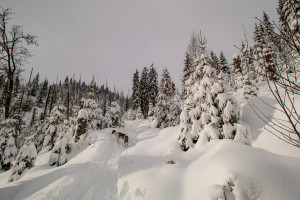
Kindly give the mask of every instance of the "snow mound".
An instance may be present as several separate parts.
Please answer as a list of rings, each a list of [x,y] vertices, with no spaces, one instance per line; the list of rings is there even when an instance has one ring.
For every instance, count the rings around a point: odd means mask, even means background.
[[[300,183],[300,176],[297,171],[300,166],[300,159],[277,155],[261,149],[255,148],[229,140],[216,140],[210,143],[203,145],[199,145],[187,152],[182,152],[178,146],[177,136],[176,133],[179,127],[163,129],[150,139],[142,141],[127,151],[120,157],[119,166],[118,193],[119,199],[152,199],[159,200],[174,199],[182,200],[187,199],[191,200],[224,198],[225,194],[227,199],[264,199],[266,200],[283,199],[299,200],[300,192],[297,188]]]

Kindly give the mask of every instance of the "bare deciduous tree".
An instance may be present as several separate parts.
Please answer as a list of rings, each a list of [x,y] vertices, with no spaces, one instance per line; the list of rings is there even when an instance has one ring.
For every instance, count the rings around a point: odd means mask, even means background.
[[[16,73],[27,61],[28,58],[32,56],[28,49],[24,46],[32,45],[32,44],[37,46],[37,37],[29,34],[25,34],[21,26],[15,25],[9,26],[8,23],[12,18],[10,16],[14,14],[11,8],[3,9],[5,8],[0,8],[0,69],[6,77],[6,80],[8,84],[8,88],[7,93],[4,104],[5,110],[5,118],[8,118],[10,113],[10,109],[12,98],[12,94],[14,86],[14,81]]]
[[[299,75],[300,47],[300,38],[299,34],[291,29],[286,18],[281,17],[281,26],[277,26],[273,21],[273,25],[277,27],[278,32],[268,28],[264,21],[258,19],[262,24],[266,30],[272,32],[281,42],[282,46],[281,48],[275,45],[272,45],[274,51],[276,51],[276,57],[272,57],[276,63],[277,67],[275,72],[274,70],[272,74],[268,73],[268,59],[263,59],[259,64],[265,73],[264,75],[269,88],[272,94],[279,105],[279,107],[274,107],[266,102],[263,103],[282,113],[282,119],[277,119],[272,116],[267,116],[255,105],[251,105],[253,109],[262,120],[268,124],[266,128],[268,131],[280,139],[296,147],[300,147],[300,113],[297,108],[296,101],[297,95],[299,98],[300,92],[300,87],[297,81]],[[295,15],[298,22],[300,20],[298,15]],[[265,58],[268,53],[263,52]],[[271,41],[266,40],[267,45]],[[279,15],[283,14],[279,11],[278,11]]]

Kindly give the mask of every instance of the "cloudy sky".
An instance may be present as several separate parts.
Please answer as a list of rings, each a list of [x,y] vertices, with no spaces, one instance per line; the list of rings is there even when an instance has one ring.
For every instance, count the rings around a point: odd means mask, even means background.
[[[99,85],[104,84],[107,80],[110,87],[115,86],[126,93],[131,89],[132,76],[136,68],[140,70],[145,66],[149,66],[153,63],[160,75],[164,66],[168,68],[173,79],[179,88],[183,68],[184,56],[190,36],[193,31],[197,33],[201,30],[208,40],[208,48],[218,52],[223,50],[229,61],[236,50],[233,44],[239,44],[244,37],[244,29],[250,40],[255,21],[254,17],[261,17],[264,9],[275,20],[277,1],[271,0],[47,0],[2,0],[0,6],[5,8],[9,7],[13,9],[15,13],[13,23],[22,25],[25,31],[38,36],[39,46],[31,49],[34,56],[25,67],[26,72],[23,76],[27,77],[32,66],[35,73],[39,72],[42,78],[47,77],[52,82],[57,78],[64,79],[66,75],[74,76],[78,79],[80,75],[85,82],[90,82],[93,76]]]

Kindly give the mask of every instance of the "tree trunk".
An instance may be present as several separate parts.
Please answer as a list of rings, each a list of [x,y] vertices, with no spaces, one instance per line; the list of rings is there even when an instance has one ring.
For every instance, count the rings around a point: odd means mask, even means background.
[[[12,97],[13,88],[14,84],[14,80],[13,73],[10,73],[8,76],[8,88],[6,97],[5,102],[5,119],[9,118],[10,112],[10,108]]]
[[[45,105],[44,111],[43,114],[43,120],[45,118],[47,110],[47,107],[49,102],[49,98],[51,91],[52,87],[50,86],[48,91],[46,100]]]

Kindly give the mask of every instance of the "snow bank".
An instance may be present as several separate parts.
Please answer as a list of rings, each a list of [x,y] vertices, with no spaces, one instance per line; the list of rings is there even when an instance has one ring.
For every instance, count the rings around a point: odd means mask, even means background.
[[[220,189],[226,190],[227,200],[230,196],[236,199],[263,199],[267,200],[282,199],[298,199],[300,192],[297,188],[300,183],[300,175],[297,171],[300,166],[300,159],[296,159],[278,155],[229,140],[216,140],[205,145],[199,145],[187,152],[183,152],[179,149],[176,134],[178,127],[164,129],[151,139],[139,142],[137,145],[127,151],[121,156],[119,164],[119,170],[118,193],[119,199],[153,199],[157,200],[176,199],[180,200],[185,199],[214,199],[215,195],[220,197]]]

